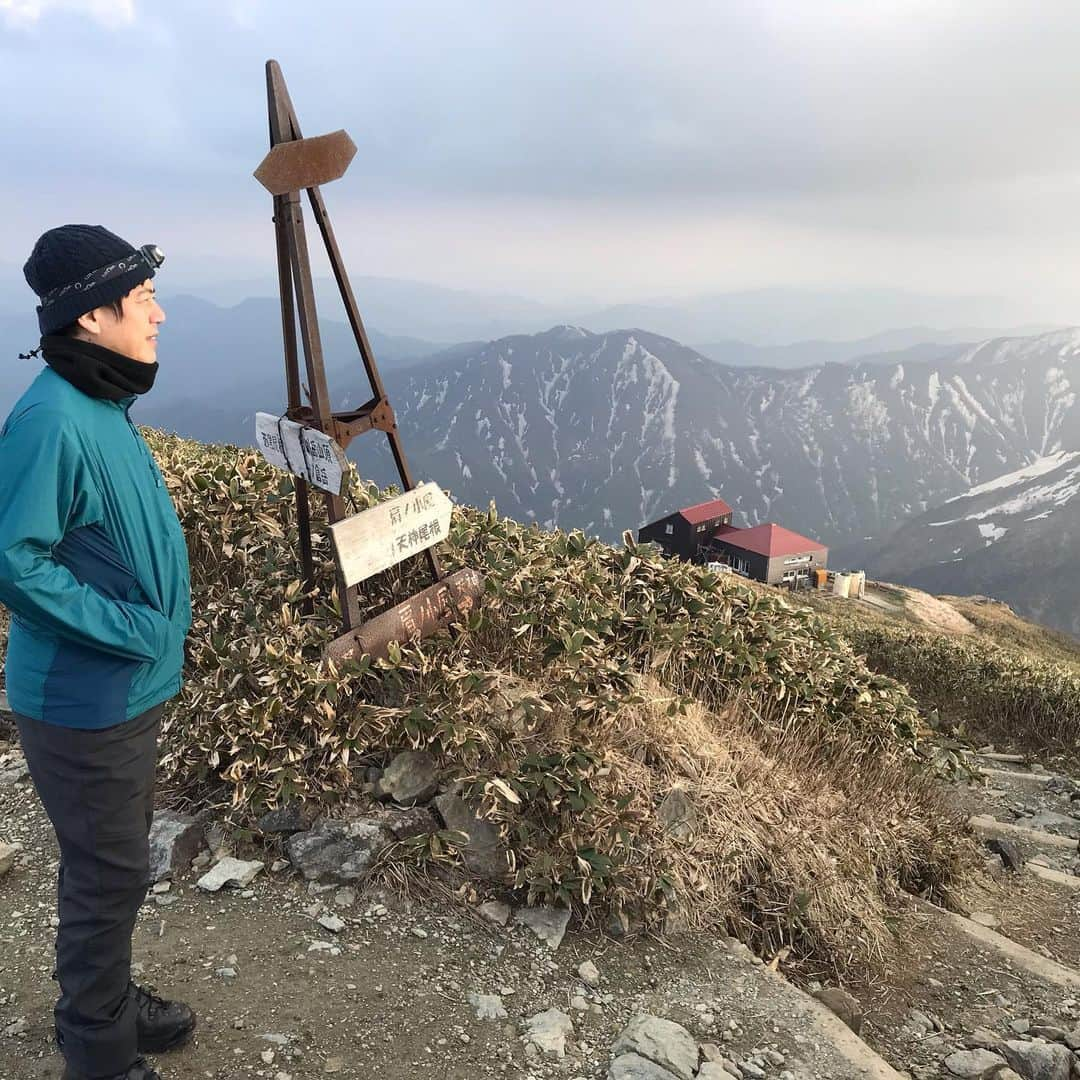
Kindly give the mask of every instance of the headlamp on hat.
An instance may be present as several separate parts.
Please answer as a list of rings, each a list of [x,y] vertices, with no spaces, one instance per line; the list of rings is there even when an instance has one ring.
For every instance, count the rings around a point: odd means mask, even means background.
[[[80,225],[65,225],[49,231],[39,238],[24,268],[24,275],[40,301],[37,311],[42,335],[54,333],[88,311],[121,298],[148,278],[152,278],[164,262],[164,253],[158,245],[150,244],[137,248],[100,226]]]

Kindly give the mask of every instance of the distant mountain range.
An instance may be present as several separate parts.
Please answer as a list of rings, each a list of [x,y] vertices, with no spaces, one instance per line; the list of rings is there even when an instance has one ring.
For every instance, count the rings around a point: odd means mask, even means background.
[[[935,593],[991,595],[1045,624],[1080,636],[1080,575],[1075,571],[1080,533],[1080,451],[1055,451],[1023,468],[980,485],[901,526],[879,546],[866,548],[868,570],[885,580],[904,582]]]
[[[467,288],[450,288],[417,281],[362,275],[351,279],[366,324],[392,337],[416,338],[445,345],[471,340],[492,340],[517,333],[537,333],[558,324],[580,325],[601,333],[636,326],[688,343],[739,343],[792,350],[790,355],[742,360],[733,352],[716,358],[727,363],[758,363],[784,367],[853,359],[866,353],[888,351],[928,342],[947,344],[1025,332],[1047,327],[1047,312],[1035,302],[1020,304],[989,296],[934,296],[892,289],[827,289],[767,288],[602,306],[586,299],[544,302],[510,294]],[[240,280],[216,281],[194,275],[206,267],[170,259],[159,277],[164,300],[187,294],[222,308],[231,308],[247,300],[277,297],[277,279],[272,274]],[[0,318],[32,312],[32,297],[17,266],[0,262]],[[343,309],[332,279],[316,280],[320,314],[344,323]],[[829,352],[829,344],[857,342],[859,351]],[[881,335],[882,328],[902,328]]]
[[[911,343],[922,331],[900,331],[842,345],[815,343],[817,354],[836,358],[884,344],[900,350],[788,370],[726,364],[661,335],[640,330],[599,332],[563,325],[538,333],[444,347],[422,338],[370,332],[416,475],[437,480],[463,500],[484,506],[493,497],[503,512],[548,526],[577,526],[611,539],[675,508],[721,494],[735,508],[738,524],[777,521],[830,544],[837,560],[927,586],[948,560],[989,566],[981,547],[940,556],[943,533],[914,522],[892,541],[892,530],[957,496],[1001,477],[1080,450],[1074,371],[1080,331],[1068,330],[962,346],[954,341]],[[158,382],[132,413],[138,421],[207,441],[252,442],[254,412],[284,408],[280,315],[276,300],[249,300],[227,309],[190,296],[170,298]],[[333,407],[353,407],[369,395],[349,328],[324,317],[323,335]],[[0,320],[0,345],[11,358],[0,366],[0,407],[4,412],[41,364],[12,358],[35,340],[32,315]],[[364,474],[383,483],[394,478],[380,440],[364,437],[349,449]],[[792,350],[724,344],[749,356],[793,356]],[[1013,547],[1025,529],[994,522]],[[952,561],[949,591],[957,592],[961,562]]]
[[[1080,449],[1080,431],[1066,367],[1080,346],[1080,331],[990,342],[940,362],[832,364],[791,372],[724,366],[672,340],[637,330],[597,335],[579,328],[558,327],[541,335],[506,338],[450,360],[430,360],[397,375],[393,385],[400,424],[423,471],[480,505],[493,496],[506,513],[548,525],[576,525],[609,537],[707,497],[724,496],[745,525],[776,520],[832,544],[855,537],[882,536],[912,516],[969,488],[1062,449]]]

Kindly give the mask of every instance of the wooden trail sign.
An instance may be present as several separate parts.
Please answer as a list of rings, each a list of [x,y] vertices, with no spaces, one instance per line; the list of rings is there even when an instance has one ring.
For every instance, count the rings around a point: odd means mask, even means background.
[[[345,131],[304,139],[279,64],[271,59],[266,65],[270,150],[254,174],[272,197],[288,404],[282,421],[263,413],[257,421],[258,443],[267,460],[294,473],[301,566],[308,588],[313,594],[316,584],[308,484],[321,488],[330,526],[346,524],[345,451],[352,439],[372,431],[386,436],[405,493],[415,489],[394,413],[381,378],[319,186],[343,177],[357,150]],[[328,656],[358,648],[386,657],[390,641],[424,636],[455,622],[480,599],[483,577],[467,569],[444,578],[433,544],[445,537],[449,522],[449,503],[437,488],[431,494],[431,515],[392,535],[400,552],[394,563],[415,551],[424,555],[435,584],[412,599],[360,625],[360,603],[355,579],[347,582],[340,554],[335,568],[336,590],[345,633],[328,647]],[[372,395],[350,410],[333,411],[330,404],[301,195],[305,190],[314,220],[322,239]],[[379,560],[364,554],[365,541],[359,541],[358,573],[370,577]],[[303,606],[307,616],[314,610],[310,595]],[[301,352],[307,380],[301,379]],[[371,539],[369,551],[379,546]]]
[[[314,187],[340,178],[345,172],[356,153],[356,145],[343,129],[331,134],[279,143],[274,146],[254,173],[255,177],[272,195],[283,196],[292,192]]]
[[[256,445],[270,465],[289,472],[309,482],[315,487],[336,496],[345,496],[347,487],[348,464],[343,450],[333,439],[321,432],[287,419],[260,412],[256,414]]]
[[[436,483],[425,483],[410,491],[330,526],[337,562],[346,585],[351,586],[388,569],[410,556],[418,554],[446,538],[449,532],[452,504]]]
[[[466,568],[447,575],[438,582],[400,604],[367,621],[357,629],[346,633],[329,644],[325,655],[336,661],[355,659],[365,652],[375,658],[387,658],[391,641],[401,643],[420,639],[455,622],[464,622],[479,602],[483,591],[484,577],[476,571]]]

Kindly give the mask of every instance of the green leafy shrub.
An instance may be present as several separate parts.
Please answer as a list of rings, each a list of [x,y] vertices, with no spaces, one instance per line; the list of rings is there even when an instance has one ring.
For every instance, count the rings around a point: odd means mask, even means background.
[[[456,632],[394,649],[386,662],[323,663],[323,648],[339,631],[326,522],[315,520],[316,590],[308,597],[299,579],[293,483],[250,451],[197,444],[148,430],[190,546],[194,612],[184,690],[165,712],[161,789],[176,803],[225,802],[239,824],[291,797],[315,800],[327,807],[358,799],[363,769],[406,747],[427,749],[499,829],[507,849],[507,884],[533,900],[567,904],[586,922],[708,926],[737,933],[763,950],[783,948],[837,967],[865,962],[886,948],[885,896],[897,886],[943,894],[963,867],[958,827],[919,768],[919,710],[902,685],[868,669],[830,624],[774,594],[657,555],[628,541],[618,549],[576,533],[544,532],[483,511],[457,506],[441,555],[446,568],[473,567],[487,577],[483,603]],[[459,862],[462,838],[446,831],[399,846],[385,872],[431,875]],[[363,616],[373,615],[428,585],[425,560],[414,559],[364,584]],[[697,820],[688,838],[666,828],[658,811],[674,789],[685,791]],[[358,512],[384,496],[353,476],[349,498]]]

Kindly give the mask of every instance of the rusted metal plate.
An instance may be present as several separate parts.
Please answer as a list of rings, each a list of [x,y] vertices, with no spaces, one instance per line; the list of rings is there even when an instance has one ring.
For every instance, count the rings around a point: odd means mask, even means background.
[[[356,146],[344,129],[325,135],[282,142],[272,148],[254,173],[255,178],[273,195],[286,195],[336,180],[344,174],[356,153]]]
[[[455,622],[464,620],[479,602],[484,586],[484,576],[472,569],[462,569],[450,575],[404,602],[337,638],[326,649],[327,658],[339,661],[358,658],[365,652],[375,658],[386,659],[391,640],[400,643],[424,638]]]

